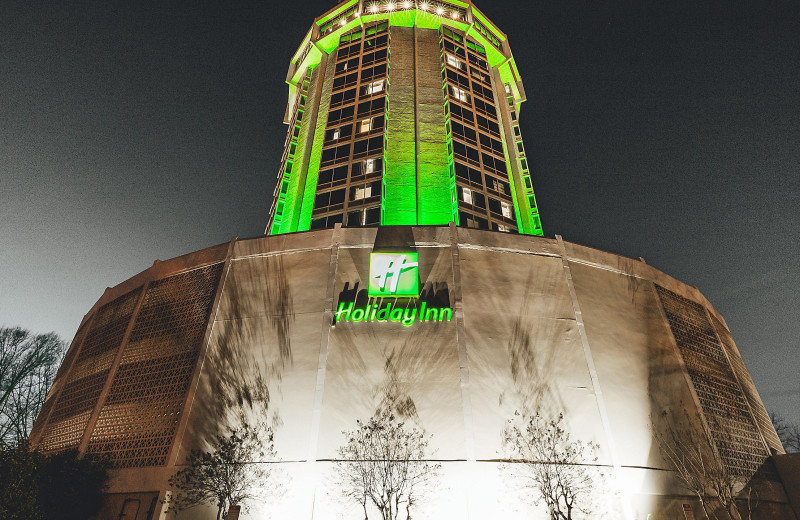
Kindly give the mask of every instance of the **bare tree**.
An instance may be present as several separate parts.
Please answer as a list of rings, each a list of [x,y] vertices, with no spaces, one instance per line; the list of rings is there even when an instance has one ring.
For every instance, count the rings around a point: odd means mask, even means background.
[[[58,366],[62,358],[66,343],[53,333],[34,335],[28,330],[16,328],[0,328],[0,444],[7,446],[15,445],[27,438],[55,377]]]
[[[563,413],[554,418],[547,418],[539,410],[531,415],[515,413],[515,417],[507,421],[503,434],[503,443],[511,461],[505,468],[515,469],[523,488],[535,492],[535,502],[544,501],[552,520],[568,520],[591,515],[591,496],[601,473],[586,462],[596,462],[598,445],[571,439],[563,424],[564,420]]]
[[[769,415],[778,436],[786,451],[792,453],[800,452],[800,425],[788,421],[782,416],[775,412],[770,412]]]
[[[369,519],[369,504],[373,505],[379,511],[382,520],[395,520],[403,517],[410,520],[412,507],[424,491],[425,485],[437,476],[441,465],[426,460],[430,436],[423,430],[400,421],[390,407],[378,408],[374,415],[366,422],[357,421],[358,426],[353,430],[343,432],[347,441],[338,451],[337,472],[341,480],[344,495],[356,501],[362,506],[365,520]]]
[[[176,514],[181,511],[202,504],[213,504],[217,506],[217,520],[221,519],[231,505],[239,505],[246,506],[248,502],[258,498],[260,489],[265,487],[271,476],[272,472],[268,464],[260,463],[264,458],[275,458],[272,430],[267,426],[252,427],[243,423],[239,428],[231,431],[229,436],[218,435],[211,446],[210,451],[192,450],[188,459],[188,467],[177,472],[168,480],[174,492],[168,499],[169,511]]]
[[[693,414],[684,408],[678,418],[666,411],[661,414],[660,427],[651,426],[654,437],[662,455],[671,466],[684,488],[697,498],[706,516],[712,519],[712,513],[720,509],[724,517],[730,520],[741,520],[750,519],[758,504],[757,496],[753,496],[752,487],[745,488],[745,480],[725,466],[716,455],[710,436],[706,434],[705,430],[695,425],[702,424],[697,413]],[[716,427],[712,429],[717,433],[717,442],[724,445],[736,445],[736,440],[728,428]],[[741,512],[738,506],[739,501],[743,503],[745,512]],[[707,420],[713,422],[718,419],[708,415]]]

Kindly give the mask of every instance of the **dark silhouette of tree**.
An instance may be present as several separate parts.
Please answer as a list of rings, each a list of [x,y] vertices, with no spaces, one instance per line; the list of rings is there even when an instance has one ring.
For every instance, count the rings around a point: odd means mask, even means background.
[[[507,421],[503,434],[503,444],[511,460],[504,468],[513,470],[523,489],[534,491],[534,502],[544,501],[552,520],[573,520],[580,515],[591,516],[591,495],[600,475],[596,469],[585,463],[597,461],[596,451],[599,447],[595,444],[572,440],[563,425],[563,413],[554,418],[547,418],[539,410],[530,415],[516,413],[514,418]]]
[[[796,453],[800,452],[800,425],[788,421],[782,416],[775,412],[770,412],[769,415],[778,436],[785,450],[790,453]]]
[[[367,422],[357,421],[357,429],[343,432],[346,438],[345,445],[338,449],[339,460],[336,464],[344,495],[356,501],[362,506],[365,520],[369,519],[370,504],[377,509],[382,520],[410,519],[412,508],[424,492],[426,485],[438,475],[441,465],[426,460],[430,435],[423,430],[399,420],[392,407],[381,407]]]
[[[255,428],[243,423],[239,428],[232,430],[228,436],[218,435],[212,443],[209,451],[199,450],[192,450],[188,458],[188,466],[177,472],[168,481],[174,490],[168,501],[170,512],[176,513],[201,504],[212,504],[217,506],[217,520],[221,519],[231,505],[247,506],[250,501],[259,498],[260,489],[265,487],[272,474],[271,465],[260,463],[266,458],[275,459],[272,428],[262,425]]]
[[[741,520],[750,519],[758,505],[757,496],[753,496],[753,489],[746,486],[745,478],[734,473],[717,457],[710,436],[701,428],[696,425],[703,424],[699,415],[683,408],[679,417],[665,410],[661,415],[659,426],[651,426],[654,437],[663,457],[671,466],[683,487],[698,499],[707,518],[715,518],[711,515],[720,509],[723,516],[730,520]],[[717,433],[716,441],[724,445],[735,446],[737,441],[729,429],[717,427],[711,429]],[[737,503],[743,504],[744,513],[740,509]],[[707,416],[707,420],[714,421],[714,416]]]
[[[108,471],[110,464],[105,460],[89,455],[80,458],[76,449],[49,455],[45,455],[35,450],[31,450],[25,441],[15,446],[0,448],[0,518],[7,520],[84,520],[100,511],[102,503],[102,497],[109,478]]]
[[[34,335],[29,331],[21,328],[0,328],[0,444],[11,447],[28,438],[33,424],[53,382],[66,346],[65,342],[53,333]]]

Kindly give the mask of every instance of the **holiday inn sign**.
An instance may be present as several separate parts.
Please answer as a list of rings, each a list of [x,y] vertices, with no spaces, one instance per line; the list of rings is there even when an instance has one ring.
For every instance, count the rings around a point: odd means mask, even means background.
[[[367,305],[356,307],[354,302],[340,302],[335,313],[335,322],[398,322],[409,327],[416,322],[448,322],[452,319],[453,309],[448,307],[429,307],[427,302],[419,302],[419,286],[418,255],[415,251],[404,253],[371,253],[368,283],[368,292],[369,300]],[[398,305],[398,299],[404,300],[402,305]],[[388,303],[383,300],[391,298]]]

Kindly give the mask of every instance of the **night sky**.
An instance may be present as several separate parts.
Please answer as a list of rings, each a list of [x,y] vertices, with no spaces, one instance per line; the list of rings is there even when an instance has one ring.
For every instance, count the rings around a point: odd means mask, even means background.
[[[546,235],[561,234],[567,240],[638,258],[701,290],[725,318],[767,407],[800,423],[800,232],[800,3],[754,0],[750,3],[693,1],[656,2],[485,0],[477,4],[508,36],[529,98],[521,110],[521,126]],[[260,235],[264,230],[286,130],[282,122],[288,91],[284,81],[289,59],[315,18],[336,3],[332,1],[294,2],[47,2],[10,0],[0,6],[0,325],[19,325],[41,332],[53,330],[71,340],[82,317],[106,289],[149,267],[155,259],[166,259],[229,240]]]

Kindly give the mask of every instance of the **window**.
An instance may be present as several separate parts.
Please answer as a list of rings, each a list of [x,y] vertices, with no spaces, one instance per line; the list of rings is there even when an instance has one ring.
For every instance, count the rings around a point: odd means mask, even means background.
[[[460,101],[465,103],[469,103],[470,98],[468,93],[464,90],[460,88],[450,85],[451,93],[454,98]]]
[[[448,53],[445,53],[446,57],[446,60],[447,64],[451,66],[460,70],[463,69],[463,62],[454,56]]]
[[[358,127],[359,129],[359,133],[364,133],[369,132],[372,128],[372,123],[373,123],[372,119],[365,119],[361,121],[360,122]]]
[[[511,205],[507,202],[502,201],[501,203],[501,207],[502,215],[507,218],[512,218],[512,212]]]
[[[361,200],[372,196],[372,187],[370,183],[366,185],[358,186],[351,188],[351,200]]]
[[[472,190],[468,188],[462,188],[462,196],[465,203],[472,204],[473,199],[472,198]]]
[[[371,95],[383,91],[384,87],[384,80],[378,80],[372,82],[364,87],[364,95]]]

